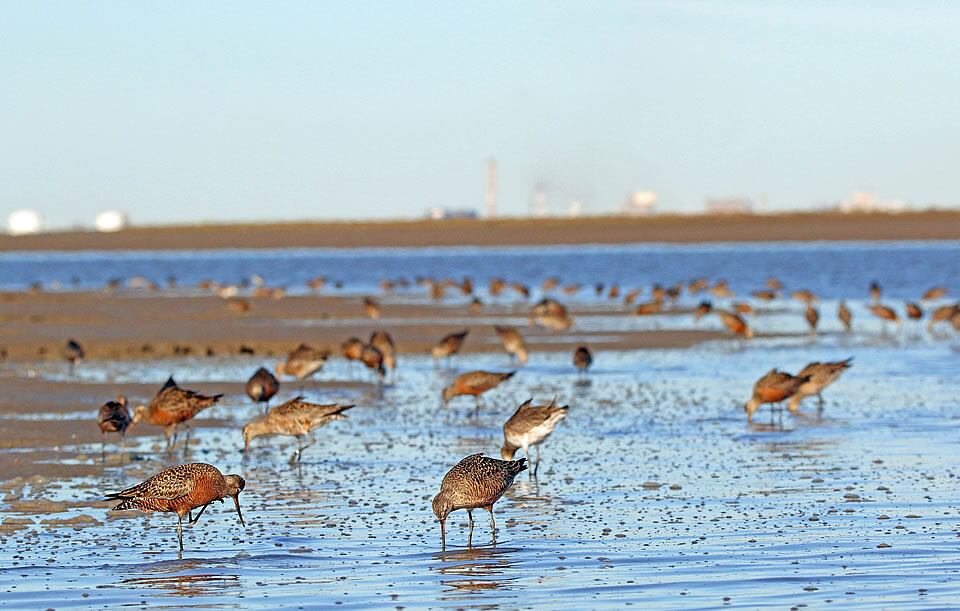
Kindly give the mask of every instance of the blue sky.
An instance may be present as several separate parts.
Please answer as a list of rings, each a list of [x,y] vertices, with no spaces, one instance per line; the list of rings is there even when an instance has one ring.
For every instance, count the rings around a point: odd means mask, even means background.
[[[705,196],[747,195],[770,209],[798,208],[837,200],[858,189],[920,204],[960,205],[960,188],[953,165],[960,156],[960,4],[944,2],[475,2],[30,2],[6,2],[0,8],[0,214],[24,207],[40,210],[51,225],[90,222],[97,211],[117,207],[143,223],[419,216],[431,206],[481,207],[486,158],[499,161],[501,212],[524,215],[534,186],[545,184],[552,209],[560,213],[576,197],[589,213],[614,210],[633,189],[656,190],[662,211],[699,211]]]

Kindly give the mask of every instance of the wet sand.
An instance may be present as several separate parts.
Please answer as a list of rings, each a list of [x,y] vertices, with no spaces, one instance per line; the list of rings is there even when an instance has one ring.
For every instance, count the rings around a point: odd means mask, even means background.
[[[580,218],[415,221],[262,223],[252,224],[149,227],[134,228],[111,234],[76,231],[14,237],[0,235],[0,251],[24,250],[161,250],[239,248],[400,247],[447,246],[471,245],[480,246],[581,244],[619,244],[649,242],[678,243],[841,240],[960,240],[960,211],[937,210],[894,214],[872,213],[845,214],[828,212],[749,215],[661,215],[650,217],[608,216]]]

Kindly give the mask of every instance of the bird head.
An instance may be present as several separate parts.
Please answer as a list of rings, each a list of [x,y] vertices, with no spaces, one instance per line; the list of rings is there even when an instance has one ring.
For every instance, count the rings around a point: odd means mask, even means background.
[[[147,413],[148,407],[141,404],[136,407],[134,411],[132,419],[132,423],[135,424],[141,421]]]
[[[756,398],[751,398],[748,402],[744,404],[744,410],[747,414],[748,422],[751,422],[753,414],[755,413],[759,406],[759,402]]]
[[[244,452],[249,451],[250,441],[256,437],[264,434],[263,427],[264,418],[259,418],[248,423],[243,427],[242,432],[244,443]]]
[[[245,481],[243,477],[235,474],[225,475],[226,489],[226,496],[229,496],[233,498],[238,517],[242,526],[245,526],[239,502],[239,495],[245,487]]]
[[[449,402],[449,400],[455,396],[455,392],[452,386],[448,386],[443,389],[442,394],[442,398],[445,408]]]
[[[518,448],[515,447],[506,442],[505,441],[501,448],[501,460],[512,460]]]
[[[435,515],[441,522],[444,522],[452,509],[442,494],[437,494],[432,501],[432,508]]]

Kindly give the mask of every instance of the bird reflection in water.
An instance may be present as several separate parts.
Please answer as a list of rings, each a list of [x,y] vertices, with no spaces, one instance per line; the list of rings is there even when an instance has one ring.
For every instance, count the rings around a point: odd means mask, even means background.
[[[506,577],[505,573],[514,566],[515,562],[509,557],[520,549],[515,547],[499,547],[490,545],[447,550],[434,554],[434,558],[443,562],[436,570],[450,579],[441,579],[441,584],[448,589],[442,599],[447,600],[462,598],[466,595],[501,589],[517,578]]]
[[[209,561],[187,560],[173,563],[164,563],[142,569],[144,573],[179,573],[152,577],[136,577],[123,580],[122,584],[133,589],[151,590],[159,596],[208,597],[235,596],[241,593],[239,576],[227,574],[184,574],[184,572],[209,566]]]

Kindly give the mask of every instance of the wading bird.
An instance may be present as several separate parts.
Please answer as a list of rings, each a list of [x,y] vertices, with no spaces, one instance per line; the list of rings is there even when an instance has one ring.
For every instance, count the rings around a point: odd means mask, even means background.
[[[522,448],[525,457],[530,458],[529,449],[532,446],[536,447],[536,458],[532,475],[536,478],[541,458],[540,446],[554,430],[559,422],[565,418],[568,410],[568,406],[557,406],[555,398],[549,405],[541,406],[532,406],[532,398],[523,403],[503,426],[504,440],[501,450],[501,458],[505,460],[512,460],[517,450]]]

